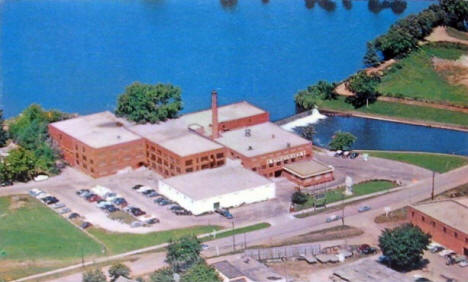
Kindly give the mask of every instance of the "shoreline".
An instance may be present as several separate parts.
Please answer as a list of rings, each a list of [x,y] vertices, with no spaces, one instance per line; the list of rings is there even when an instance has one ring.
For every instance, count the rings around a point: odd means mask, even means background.
[[[438,123],[430,122],[419,120],[412,120],[403,118],[383,116],[381,115],[368,114],[352,111],[344,111],[336,110],[325,108],[319,108],[320,113],[329,116],[355,117],[372,119],[391,122],[421,126],[432,128],[437,128],[442,129],[459,131],[468,133],[468,127],[453,125],[442,123]],[[275,124],[280,125],[287,123],[306,116],[310,114],[312,110],[308,110],[303,112],[298,113],[280,120],[274,121]]]

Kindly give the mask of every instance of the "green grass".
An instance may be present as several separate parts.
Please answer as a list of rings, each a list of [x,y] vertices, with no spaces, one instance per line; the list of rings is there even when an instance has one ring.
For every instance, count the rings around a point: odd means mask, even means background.
[[[216,234],[216,238],[211,235],[210,235],[201,239],[204,242],[212,240],[217,239],[228,237],[234,235],[251,232],[254,231],[270,227],[271,225],[268,223],[263,222],[265,223],[260,223],[244,227],[238,228],[233,229],[222,232]]]
[[[59,215],[39,202],[39,201],[28,196],[11,196],[0,198],[0,249],[4,250],[7,254],[2,258],[12,260],[35,259],[52,259],[81,258],[82,253],[86,256],[99,254],[102,248],[100,244],[75,227]]]
[[[324,198],[316,200],[314,196],[309,196],[308,200],[305,204],[297,206],[297,210],[301,210],[313,207],[314,203],[319,204],[329,204],[343,200],[351,198],[365,195],[386,190],[396,187],[396,184],[390,181],[384,180],[372,180],[353,185],[353,195],[344,195],[344,187],[327,191]]]
[[[404,118],[413,121],[420,121],[435,122],[447,124],[451,124],[461,126],[468,127],[468,115],[460,112],[453,111],[421,106],[407,105],[406,104],[378,101],[369,105],[369,107],[364,106],[360,108],[356,109],[350,104],[344,102],[345,98],[340,96],[335,100],[327,100],[321,101],[319,108],[333,110],[343,112],[353,112],[376,115],[386,117]]]
[[[455,60],[459,58],[462,54],[467,54],[467,50],[431,45],[425,45],[418,50],[413,52],[393,66],[387,71],[378,87],[378,91],[384,95],[409,97],[414,99],[438,102],[447,102],[451,104],[468,106],[468,90],[465,86],[459,85],[452,85],[441,75],[434,70],[431,60],[432,56],[444,59]]]
[[[441,154],[427,153],[401,152],[381,151],[362,151],[370,154],[371,156],[393,160],[407,163],[419,166],[436,172],[443,173],[468,164],[468,158],[461,156]]]
[[[447,27],[446,30],[447,30],[447,34],[452,37],[462,40],[468,40],[468,33],[457,30],[451,27]]]
[[[133,250],[157,245],[168,242],[172,239],[187,235],[197,235],[211,232],[214,230],[219,230],[220,226],[196,226],[192,227],[165,231],[154,232],[143,234],[121,233],[111,232],[97,228],[90,228],[89,232],[104,243],[112,255],[115,254],[127,252]]]

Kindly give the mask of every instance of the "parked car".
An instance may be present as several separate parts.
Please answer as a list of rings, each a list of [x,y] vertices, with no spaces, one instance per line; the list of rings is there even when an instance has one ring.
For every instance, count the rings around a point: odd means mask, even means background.
[[[178,210],[173,210],[174,214],[179,215],[191,215],[193,214],[189,211],[185,209],[180,209],[182,210],[176,209]],[[231,217],[232,219],[232,214]]]
[[[342,158],[348,158],[350,156],[350,152],[348,151],[344,151],[342,154]]]
[[[142,194],[146,195],[151,193],[156,191],[153,189],[146,189],[142,191]]]
[[[74,212],[75,213],[71,213],[68,217],[70,219],[74,219],[80,217],[80,215],[78,213]]]
[[[201,250],[205,250],[209,248],[210,247],[206,244],[201,244],[200,247],[201,245]]]
[[[134,185],[131,189],[136,190],[144,186],[140,184],[136,184],[138,185]]]
[[[143,211],[142,210],[137,208],[137,209],[132,210],[132,214],[137,217],[143,215],[147,213]]]
[[[231,213],[226,209],[218,209],[215,211],[224,217],[228,219],[232,219],[233,217]]]
[[[180,206],[176,204],[177,205],[173,205],[168,208],[168,209],[172,211],[176,210],[180,210],[184,209]]]
[[[378,261],[380,263],[387,265],[389,265],[390,261],[390,258],[384,255],[380,255],[382,256],[379,256]]]
[[[99,202],[98,200],[97,206],[102,209],[105,209],[106,206],[111,205],[112,205],[112,203],[104,200],[100,200]]]
[[[60,201],[55,197],[51,196],[49,196],[47,197],[42,199],[45,204],[49,205],[54,204]]]
[[[139,227],[143,226],[143,223],[140,221],[135,221],[133,222],[129,225],[133,228]]]
[[[160,222],[160,220],[152,215],[144,215],[139,218],[141,222],[142,221],[145,224],[155,224]]]
[[[100,200],[101,200],[103,199],[99,196],[95,194],[88,194],[90,195],[86,196],[87,201],[90,202],[96,202]]]
[[[359,155],[359,153],[357,152],[352,152],[349,157],[351,158],[349,159],[354,159],[358,157]]]
[[[342,150],[338,150],[336,151],[334,156],[337,157],[338,157],[342,156],[343,152]]]
[[[82,223],[81,226],[82,229],[86,229],[92,226],[93,225],[89,222],[86,222],[86,221]]]
[[[7,180],[3,181],[0,183],[0,186],[4,187],[13,185],[14,184],[13,181]]]
[[[81,189],[77,191],[76,190],[76,194],[79,196],[81,196],[83,193],[88,192],[89,192],[89,189]]]
[[[112,203],[121,207],[122,207],[122,208],[127,206],[128,205],[127,201],[123,198],[117,198],[113,200]]]
[[[112,193],[108,193],[105,198],[108,201],[113,201],[115,199],[120,197],[117,193],[111,192]]]
[[[166,198],[161,196],[162,197],[159,197],[153,200],[154,203],[158,204],[162,201],[167,200]]]
[[[57,213],[61,214],[65,214],[70,212],[72,211],[68,208],[64,208],[62,209]]]
[[[361,212],[359,213],[368,211],[372,208],[370,206],[364,205],[366,206],[361,206],[358,210],[358,212]]]
[[[165,206],[170,204],[171,203],[170,201],[166,199],[163,199],[157,203],[161,206]]]
[[[106,211],[110,213],[112,213],[117,211],[120,210],[113,205],[107,205],[105,208]]]
[[[376,253],[377,249],[367,244],[363,244],[358,248],[358,252],[362,254],[367,255]]]
[[[433,246],[428,248],[431,253],[437,253],[445,249],[443,248],[445,247],[439,246],[435,245],[437,246]]]
[[[56,203],[52,205],[53,210],[54,209],[57,209],[65,207],[65,204],[61,203]]]
[[[327,223],[335,221],[341,219],[341,216],[337,215],[333,215],[329,216],[326,220]]]
[[[29,192],[29,193],[32,197],[36,197],[42,193],[44,192],[38,189],[31,189]]]

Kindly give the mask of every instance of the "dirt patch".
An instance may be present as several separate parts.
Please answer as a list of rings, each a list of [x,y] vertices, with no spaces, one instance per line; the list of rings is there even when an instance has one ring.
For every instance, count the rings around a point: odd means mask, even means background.
[[[399,223],[403,222],[407,220],[407,213],[408,207],[405,207],[392,211],[389,212],[388,215],[384,214],[382,214],[378,216],[374,219],[374,222],[379,224],[388,223]]]
[[[468,40],[463,40],[450,36],[447,32],[446,28],[441,26],[434,28],[433,32],[427,37],[424,39],[431,42],[451,42],[464,44],[468,44]]]
[[[432,62],[434,69],[446,79],[450,83],[456,85],[462,85],[468,88],[468,56],[463,55],[457,60],[449,60],[437,58],[436,57],[432,58]]]
[[[24,260],[20,261],[16,260],[2,260],[0,266],[0,280],[3,279],[7,281],[15,279],[32,274],[36,270],[40,272],[62,267],[68,264],[73,263],[77,263],[78,261],[55,260],[39,259],[37,260]]]
[[[17,196],[12,196],[10,199],[10,201],[9,210],[14,211],[14,210],[22,208],[26,206],[30,203],[30,199],[26,196],[19,195]]]

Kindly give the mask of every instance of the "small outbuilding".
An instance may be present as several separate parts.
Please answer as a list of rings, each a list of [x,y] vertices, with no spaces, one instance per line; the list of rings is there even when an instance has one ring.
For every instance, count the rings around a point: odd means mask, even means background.
[[[208,169],[160,180],[159,185],[159,192],[171,200],[176,202],[181,206],[196,215],[214,211],[220,208],[228,208],[267,200],[275,198],[276,192],[276,186],[274,182],[247,169],[246,169],[236,162],[218,168]]]

